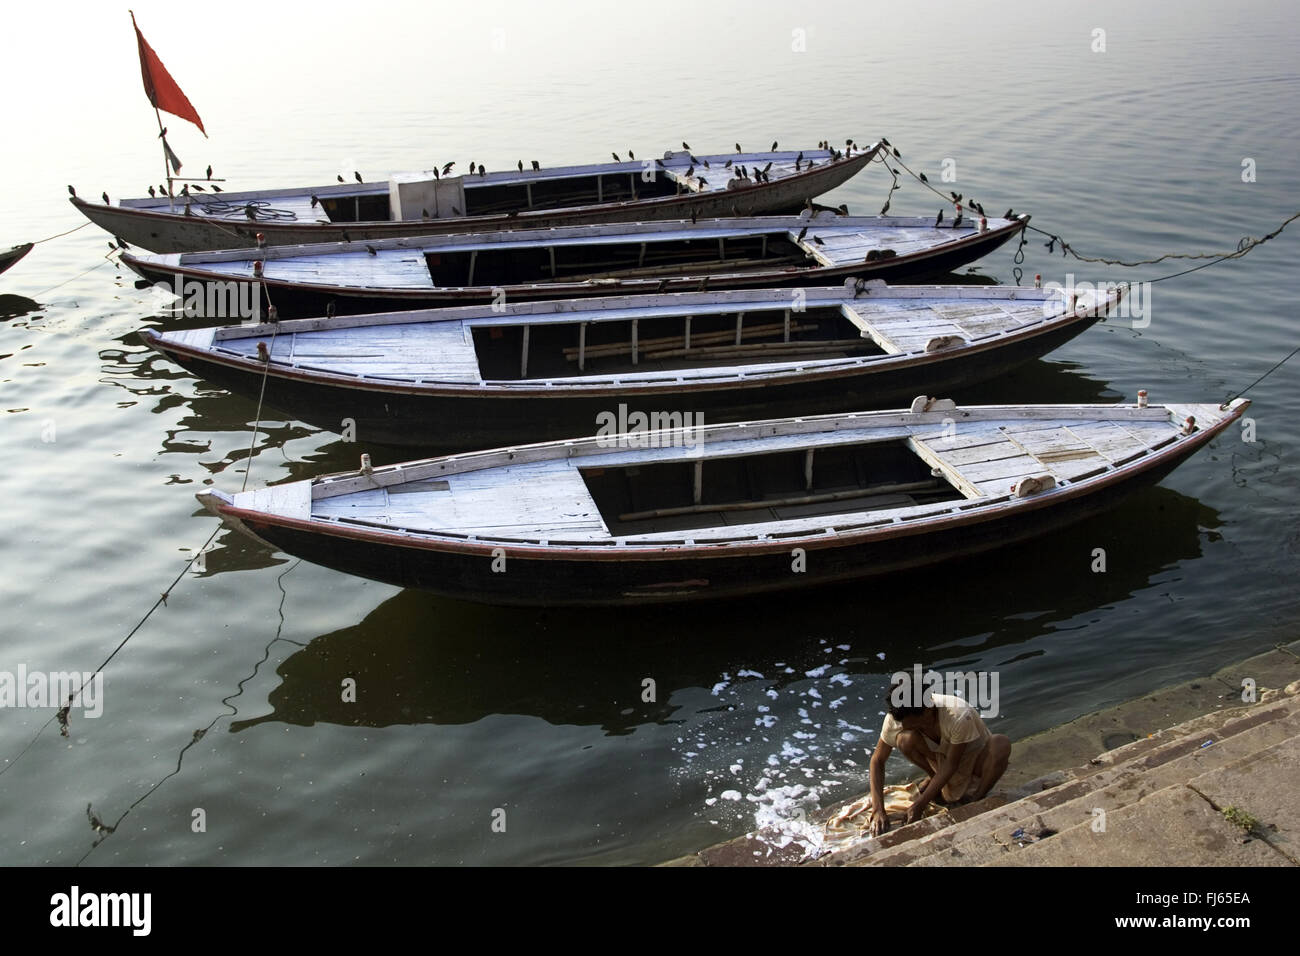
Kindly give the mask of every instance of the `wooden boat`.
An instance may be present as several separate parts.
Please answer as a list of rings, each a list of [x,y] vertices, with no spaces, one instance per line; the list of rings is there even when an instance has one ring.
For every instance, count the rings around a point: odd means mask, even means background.
[[[35,245],[31,243],[15,246],[6,251],[0,251],[0,273],[4,272],[28,254]]]
[[[660,159],[438,177],[432,172],[393,175],[388,181],[121,200],[116,206],[73,197],[72,205],[107,232],[155,253],[251,247],[260,232],[269,246],[378,239],[458,232],[488,232],[505,228],[538,228],[578,224],[744,216],[796,211],[807,202],[836,188],[867,166],[881,146],[845,153],[818,149],[708,155],[669,151]],[[759,183],[753,171],[766,171]]]
[[[121,259],[148,282],[161,282],[182,293],[195,282],[238,292],[237,286],[258,287],[264,308],[273,303],[280,318],[415,309],[450,305],[623,294],[838,284],[846,278],[900,280],[947,273],[992,251],[1024,229],[1029,216],[953,226],[915,217],[853,217],[805,211],[801,216],[620,224],[325,244],[140,256],[124,253]]]
[[[741,596],[851,579],[922,566],[1020,541],[1089,517],[1138,487],[1154,483],[1238,419],[1250,403],[1240,398],[1227,405],[956,407],[951,401],[917,398],[909,410],[784,419],[535,444],[372,468],[278,485],[233,495],[207,490],[197,498],[223,520],[287,553],[348,573],[477,602],[528,605],[611,605]]]
[[[1045,354],[1093,324],[1120,302],[1123,287],[1066,301],[1063,295],[1038,289],[989,286],[889,286],[876,280],[829,288],[686,293],[482,306],[139,334],[146,343],[199,376],[319,427],[349,433],[363,441],[416,446],[427,452],[474,449],[590,433],[602,413],[625,403],[632,413],[720,421],[885,406],[923,391],[947,394],[962,386],[1000,376],[1016,365]]]

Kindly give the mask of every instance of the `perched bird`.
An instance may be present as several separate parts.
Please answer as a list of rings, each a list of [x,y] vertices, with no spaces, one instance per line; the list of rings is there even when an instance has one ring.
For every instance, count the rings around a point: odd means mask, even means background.
[[[736,152],[738,153],[742,152],[742,150],[740,145],[738,142],[734,144],[735,146]]]
[[[180,195],[188,197],[189,195],[189,188],[188,184],[183,184]]]
[[[532,159],[531,164],[533,171],[540,171],[540,165],[538,161]]]
[[[700,161],[691,154],[689,157],[689,161],[693,164],[699,165]]]
[[[170,193],[167,186],[160,184],[159,189],[160,194],[166,195],[170,195]]]
[[[620,158],[616,152],[612,152],[611,155],[612,155],[615,162],[621,162]]]
[[[882,137],[880,142],[887,147],[891,147],[891,145],[887,138]]]
[[[797,172],[801,171],[802,168],[800,159],[796,159],[795,166],[795,171]]]
[[[839,214],[843,216],[849,216],[849,211],[846,203],[842,203],[838,208]]]
[[[691,147],[684,141],[683,140],[682,145],[683,149],[687,150],[689,152],[691,151]]]
[[[337,175],[337,179],[338,183],[343,183],[345,182],[344,178],[340,175]]]
[[[771,151],[775,152],[777,150],[778,146],[778,142],[774,141],[771,147]]]
[[[377,256],[377,250],[371,245],[367,244],[365,248],[370,256]]]
[[[67,188],[70,196],[76,198],[76,193],[74,188],[72,185],[68,185]]]
[[[1009,208],[1005,213],[1003,218],[1008,219],[1013,218],[1014,213],[1013,208]]]
[[[635,158],[633,151],[629,148],[628,150],[629,158],[630,160],[634,160]]]
[[[156,190],[151,184],[148,188],[148,192],[151,198],[156,197]]]
[[[894,148],[893,147],[892,152],[895,158],[901,159],[901,154],[898,149]]]
[[[441,178],[437,166],[432,171],[436,181]]]
[[[724,165],[724,168],[731,168],[734,162],[730,159],[728,159]]]
[[[688,178],[693,177],[695,169],[694,165],[690,165],[684,176]]]
[[[813,235],[813,241],[819,246],[823,246],[824,242],[819,236]]]
[[[354,176],[357,183],[362,183],[363,180],[359,172],[354,171]]]
[[[211,187],[212,191],[219,193],[223,191],[218,185],[212,183]]]
[[[191,188],[201,192],[205,191],[201,185],[197,184],[190,184]]]
[[[213,167],[209,164],[206,168],[206,178],[210,180],[212,179]]]
[[[518,169],[521,173],[523,170],[523,165],[522,160],[519,160],[517,164],[518,168]]]
[[[703,165],[706,169],[711,168],[707,158],[703,160]]]
[[[706,178],[702,176],[698,177],[699,186],[704,187],[708,185],[708,182]]]
[[[769,161],[763,169],[763,173],[766,174],[769,172],[773,165],[773,162]]]
[[[807,162],[808,168],[811,169],[816,165],[814,160],[810,157]]]
[[[809,228],[805,225],[800,231],[797,237],[797,241],[802,241],[805,237]]]
[[[453,161],[445,164],[442,168],[442,175],[448,175],[456,163]]]
[[[921,182],[928,183],[928,179],[925,174],[922,172],[917,174]]]
[[[959,210],[953,223],[953,228],[959,228],[963,220],[963,215]]]
[[[485,176],[485,168],[481,163],[478,168],[478,175],[481,177]]]
[[[318,196],[313,193],[310,197],[310,204],[311,208],[315,208],[319,202]]]
[[[119,249],[130,249],[129,245],[122,239],[116,235],[113,237]]]
[[[940,226],[943,220],[944,214],[942,208],[938,214],[935,221],[935,227]]]
[[[738,179],[743,178],[740,167],[735,167],[734,172],[734,178]]]
[[[950,191],[950,195],[955,203],[960,203],[962,199],[962,195],[955,192]]]
[[[105,190],[102,194],[102,198],[105,205],[109,205],[110,201],[109,196]]]

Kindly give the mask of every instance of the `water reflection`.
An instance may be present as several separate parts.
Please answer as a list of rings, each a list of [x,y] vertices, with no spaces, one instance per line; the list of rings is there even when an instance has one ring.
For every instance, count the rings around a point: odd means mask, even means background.
[[[1212,539],[1221,523],[1218,512],[1179,492],[1159,487],[1145,490],[1101,517],[1023,545],[917,572],[756,600],[639,609],[633,614],[599,611],[493,608],[451,601],[407,590],[381,603],[361,622],[318,636],[280,665],[281,685],[269,695],[271,713],[231,724],[234,732],[268,721],[305,725],[467,724],[494,714],[528,714],[556,724],[601,726],[610,736],[673,720],[678,707],[668,703],[681,691],[713,688],[721,674],[743,668],[764,674],[774,690],[804,678],[809,667],[840,663],[849,675],[885,675],[902,660],[955,667],[981,658],[985,667],[1005,665],[1041,652],[1034,640],[1069,626],[1078,616],[1125,600],[1170,566],[1200,557],[1203,534]],[[1105,547],[1110,557],[1107,574],[1090,572],[1094,547]],[[359,689],[355,703],[341,701],[341,681],[354,677]],[[643,677],[654,676],[658,703],[641,702]],[[853,656],[826,655],[831,645],[853,647]]]

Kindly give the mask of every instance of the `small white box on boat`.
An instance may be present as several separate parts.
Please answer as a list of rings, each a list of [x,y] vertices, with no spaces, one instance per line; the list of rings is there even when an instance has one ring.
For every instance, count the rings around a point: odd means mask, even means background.
[[[466,207],[463,180],[459,177],[440,179],[434,178],[432,171],[410,173],[397,173],[390,176],[390,214],[394,221],[418,220],[426,217],[443,219],[464,217]]]

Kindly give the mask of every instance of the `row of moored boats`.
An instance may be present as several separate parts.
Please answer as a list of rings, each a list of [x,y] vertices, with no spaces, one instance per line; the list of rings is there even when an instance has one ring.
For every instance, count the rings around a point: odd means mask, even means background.
[[[241,319],[234,324],[141,333],[146,343],[198,376],[325,430],[438,456],[378,467],[365,454],[359,470],[232,494],[208,490],[198,499],[228,523],[285,551],[354,574],[471,600],[507,604],[625,604],[745,595],[908,569],[1018,541],[1086,517],[1162,476],[1242,415],[1247,400],[1227,404],[958,406],[947,397],[1046,354],[1118,309],[1125,287],[1074,293],[979,283],[925,285],[1022,236],[1029,216],[973,217],[958,204],[935,219],[855,215],[814,201],[888,153],[884,142],[861,148],[698,155],[683,149],[654,160],[500,172],[440,170],[310,188],[152,196],[147,199],[72,203],[118,239],[142,286],[163,284],[193,314]]]

